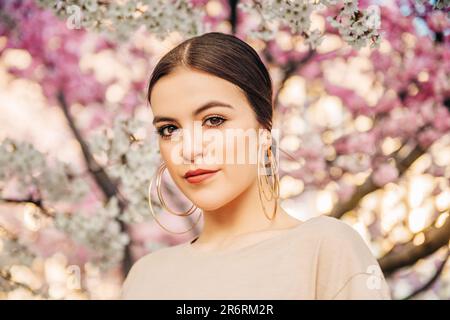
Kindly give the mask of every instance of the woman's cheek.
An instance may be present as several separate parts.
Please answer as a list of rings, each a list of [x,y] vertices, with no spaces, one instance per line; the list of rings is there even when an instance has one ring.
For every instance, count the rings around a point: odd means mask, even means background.
[[[179,151],[181,147],[178,143],[169,141],[168,142],[164,141],[160,143],[160,153],[162,158],[168,167],[170,166],[171,167],[184,164],[183,163],[183,162],[180,151]]]

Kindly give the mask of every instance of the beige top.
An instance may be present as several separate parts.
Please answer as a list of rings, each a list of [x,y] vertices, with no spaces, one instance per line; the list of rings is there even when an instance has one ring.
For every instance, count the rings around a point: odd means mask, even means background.
[[[191,246],[191,241],[170,247],[163,248],[142,257],[133,265],[122,286],[121,299],[206,299],[336,299],[391,299],[389,289],[377,261],[364,241],[354,229],[343,221],[327,216],[318,216],[310,219],[293,228],[282,231],[276,235],[258,242],[235,249],[223,251],[207,252]]]

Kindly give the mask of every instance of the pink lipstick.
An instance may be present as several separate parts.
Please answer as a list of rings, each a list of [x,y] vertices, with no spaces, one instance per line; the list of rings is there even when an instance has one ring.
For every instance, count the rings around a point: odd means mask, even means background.
[[[184,177],[189,183],[193,183],[194,184],[199,183],[215,175],[215,173],[220,170],[213,170],[198,169],[194,170],[188,170],[184,176]]]

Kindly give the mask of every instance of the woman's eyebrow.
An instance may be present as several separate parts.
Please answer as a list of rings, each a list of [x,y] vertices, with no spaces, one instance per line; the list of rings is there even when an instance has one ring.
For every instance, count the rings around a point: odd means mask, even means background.
[[[214,107],[224,107],[234,109],[231,105],[218,101],[209,101],[198,108],[193,112],[193,116],[195,116],[208,109]],[[175,118],[160,116],[155,116],[152,122],[154,126],[157,122],[168,121],[176,121],[176,119]]]

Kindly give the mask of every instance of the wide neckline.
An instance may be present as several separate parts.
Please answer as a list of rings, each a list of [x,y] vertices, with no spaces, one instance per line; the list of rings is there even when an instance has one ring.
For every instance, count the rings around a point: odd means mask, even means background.
[[[230,249],[215,251],[209,251],[201,250],[193,248],[191,242],[195,240],[197,237],[190,240],[186,242],[183,246],[189,254],[199,256],[226,256],[239,253],[246,250],[257,247],[264,244],[267,244],[273,241],[280,239],[297,231],[301,229],[306,225],[307,225],[311,222],[316,220],[323,216],[315,216],[304,221],[297,226],[290,228],[285,229],[287,230],[280,231],[281,233],[276,235],[248,245],[234,249]]]

